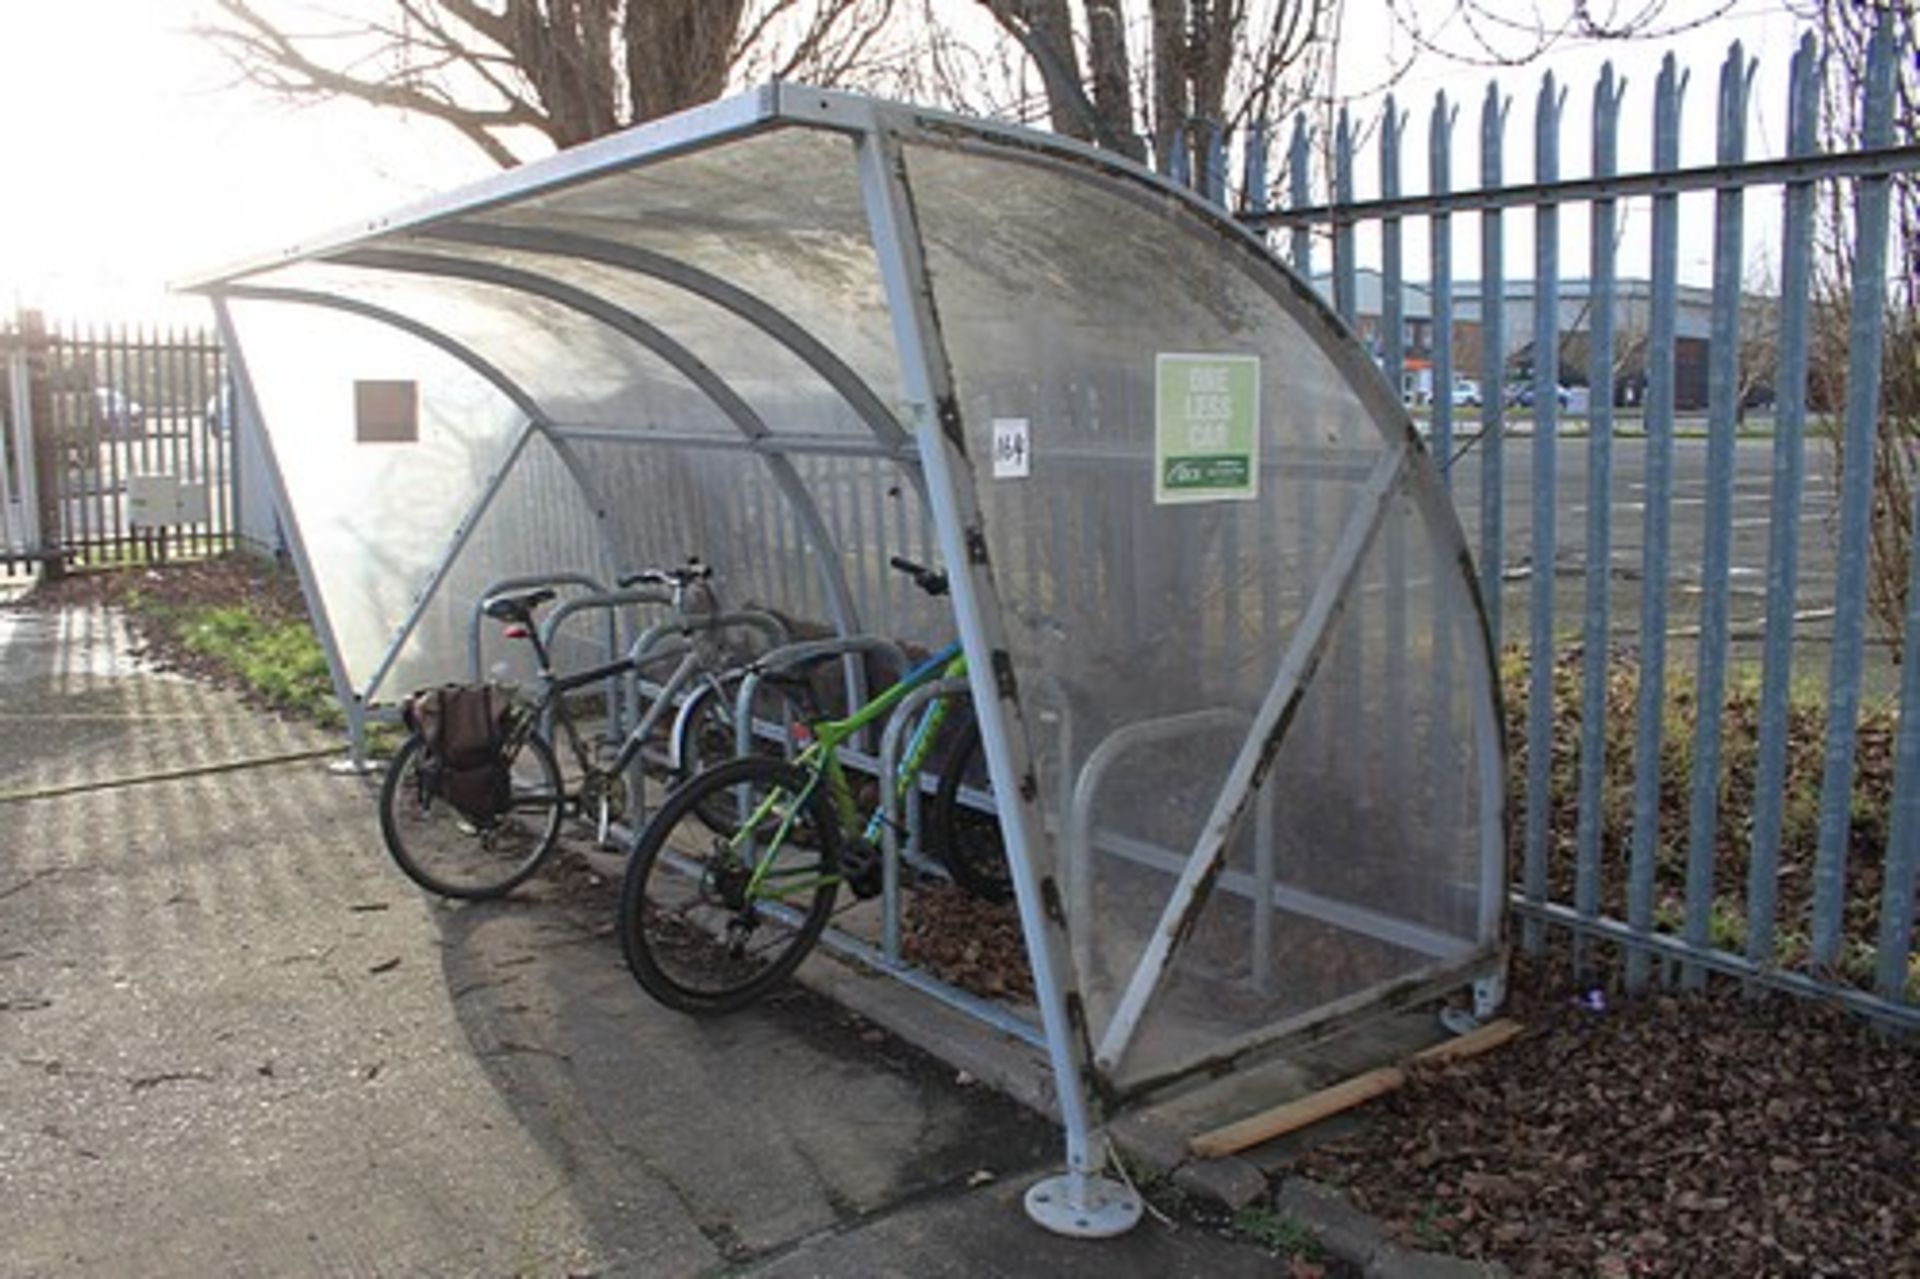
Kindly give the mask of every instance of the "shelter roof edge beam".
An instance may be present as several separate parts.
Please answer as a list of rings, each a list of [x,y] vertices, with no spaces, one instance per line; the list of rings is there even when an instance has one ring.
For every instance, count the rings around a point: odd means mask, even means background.
[[[780,86],[768,85],[588,142],[391,213],[324,234],[308,244],[243,260],[177,284],[181,291],[208,292],[221,285],[306,260],[319,258],[378,236],[415,229],[447,217],[477,212],[576,185],[602,174],[657,162],[685,152],[702,150],[779,125]]]
[[[685,448],[777,455],[786,454],[882,458],[910,464],[918,460],[918,450],[909,440],[891,449],[874,441],[842,436],[780,432],[750,440],[708,433],[648,428],[626,428],[577,425],[556,425],[551,432],[558,438],[586,442],[649,445],[665,444]]]

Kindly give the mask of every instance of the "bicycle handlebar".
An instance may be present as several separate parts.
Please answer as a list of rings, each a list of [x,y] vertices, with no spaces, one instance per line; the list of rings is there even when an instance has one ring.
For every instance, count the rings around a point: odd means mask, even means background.
[[[949,578],[945,572],[936,571],[900,556],[893,556],[889,561],[891,567],[910,576],[918,587],[931,596],[947,595],[949,588]]]
[[[622,590],[637,585],[663,585],[682,589],[695,582],[710,581],[714,574],[711,566],[701,563],[697,557],[690,557],[685,566],[671,569],[646,568],[617,578],[617,584]]]

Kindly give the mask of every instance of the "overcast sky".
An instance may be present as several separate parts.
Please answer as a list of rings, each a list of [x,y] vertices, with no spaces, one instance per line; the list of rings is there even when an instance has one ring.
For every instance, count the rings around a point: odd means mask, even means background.
[[[165,313],[165,283],[298,240],[494,171],[480,153],[443,126],[346,104],[291,108],[234,83],[219,59],[185,32],[197,0],[0,0],[0,298],[0,307],[18,299],[61,314],[117,317]],[[1762,64],[1755,90],[1753,154],[1777,154],[1792,30],[1776,0],[1743,0],[1738,20],[1674,42],[1695,77],[1688,98],[1688,160],[1711,160],[1714,81],[1728,41],[1738,35]],[[1668,44],[1565,50],[1550,64],[1570,91],[1566,109],[1564,175],[1585,172],[1592,85],[1601,62],[1611,55],[1631,79],[1624,119],[1623,168],[1646,164],[1647,105],[1660,55]],[[1456,187],[1477,184],[1478,112],[1488,73],[1428,65],[1399,84],[1402,107],[1414,108],[1406,150],[1409,191],[1425,188],[1427,114],[1436,88],[1463,104],[1456,140]],[[1544,66],[1501,73],[1502,89],[1515,97],[1507,134],[1509,180],[1531,177],[1534,95]],[[1351,30],[1367,21],[1368,0],[1351,0],[1342,64],[1350,88],[1368,83],[1373,34]],[[1683,271],[1703,279],[1708,246],[1689,234]],[[1585,242],[1570,211],[1569,274],[1584,274]],[[1425,232],[1411,227],[1410,272],[1423,270]],[[1765,208],[1755,208],[1752,231],[1762,242],[1771,224]],[[1377,165],[1370,161],[1361,174],[1361,192],[1377,189]],[[1509,247],[1509,263],[1526,263],[1524,239]],[[1476,237],[1463,227],[1458,251],[1469,254]],[[1478,269],[1469,255],[1456,268],[1467,275]],[[1769,193],[1749,205],[1777,205]]]

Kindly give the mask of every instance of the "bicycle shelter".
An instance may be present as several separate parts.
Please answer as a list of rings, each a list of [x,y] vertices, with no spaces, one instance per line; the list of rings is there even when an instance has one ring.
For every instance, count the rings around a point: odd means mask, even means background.
[[[1228,216],[1127,160],[1052,135],[783,84],[581,146],[344,233],[196,281],[214,301],[265,449],[316,624],[354,725],[407,690],[466,675],[468,607],[490,582],[563,570],[609,581],[622,568],[701,555],[728,595],[843,636],[874,634],[933,648],[960,633],[999,810],[1067,1141],[1068,1177],[1028,1201],[1043,1223],[1078,1234],[1124,1229],[1138,1205],[1102,1179],[1104,1120],[1176,1080],[1225,1071],[1305,1035],[1498,973],[1502,923],[1504,770],[1492,657],[1465,543],[1440,481],[1393,390],[1324,303]],[[886,569],[899,553],[951,568],[951,613]]]

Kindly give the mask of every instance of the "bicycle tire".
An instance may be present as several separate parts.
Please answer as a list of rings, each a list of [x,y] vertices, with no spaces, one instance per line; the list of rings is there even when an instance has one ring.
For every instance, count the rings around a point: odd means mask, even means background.
[[[980,811],[961,801],[961,787],[989,790],[982,740],[977,722],[970,715],[941,768],[933,803],[924,818],[923,831],[930,852],[958,886],[978,899],[999,904],[1013,899],[1013,883],[997,813]]]
[[[626,961],[639,984],[661,1004],[691,1014],[723,1013],[743,1008],[789,977],[816,942],[831,913],[838,886],[837,832],[831,802],[808,770],[774,758],[748,757],[722,762],[675,789],[643,831],[627,864],[617,925]],[[716,833],[699,810],[717,794],[738,806],[743,792],[759,817],[746,832],[737,814],[730,833]],[[748,867],[773,857],[761,880],[796,878],[793,903],[748,899]],[[763,849],[756,838],[765,831],[773,837]]]
[[[534,874],[556,847],[566,801],[557,764],[549,743],[537,734],[529,733],[509,745],[513,801],[508,812],[486,823],[474,822],[434,793],[419,775],[425,746],[418,733],[409,737],[388,766],[380,794],[380,826],[387,850],[402,872],[422,888],[444,897],[465,900],[501,898]]]

